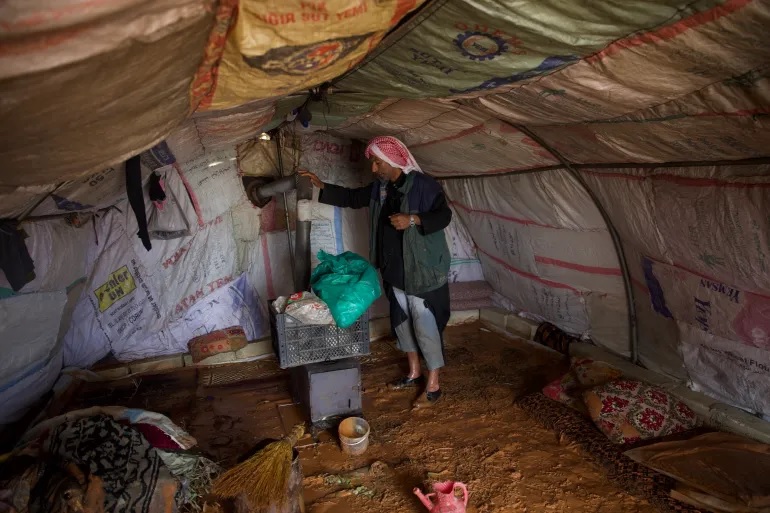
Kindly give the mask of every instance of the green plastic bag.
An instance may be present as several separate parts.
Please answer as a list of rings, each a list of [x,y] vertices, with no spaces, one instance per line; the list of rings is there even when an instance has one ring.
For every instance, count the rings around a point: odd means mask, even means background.
[[[313,292],[328,305],[330,311],[338,327],[347,328],[355,323],[381,294],[379,279],[375,268],[359,255],[348,251],[336,257],[321,250],[318,254],[319,264],[312,273],[310,283]]]

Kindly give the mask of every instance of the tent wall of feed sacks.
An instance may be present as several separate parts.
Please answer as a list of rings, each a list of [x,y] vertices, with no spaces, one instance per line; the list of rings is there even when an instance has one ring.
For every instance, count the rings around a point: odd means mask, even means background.
[[[185,352],[190,337],[240,323],[251,340],[267,336],[266,301],[291,291],[290,237],[298,213],[295,193],[280,196],[260,210],[246,198],[242,176],[278,176],[277,142],[258,135],[280,127],[281,160],[285,174],[304,167],[337,184],[360,187],[370,180],[362,152],[367,138],[392,134],[407,143],[424,171],[440,179],[455,214],[447,235],[452,251],[451,282],[488,281],[500,306],[589,338],[597,345],[721,401],[770,420],[770,53],[768,0],[635,0],[630,2],[535,0],[158,0],[9,0],[0,5],[0,125],[3,131],[0,176],[0,219],[21,219],[37,277],[16,292],[0,272],[0,423],[13,422],[69,368],[87,368],[110,354],[123,361]],[[175,239],[154,239],[148,252],[137,236],[137,221],[126,197],[126,160],[140,153],[145,190],[154,171],[165,180],[167,203],[189,234]],[[311,251],[368,253],[367,217],[312,201]],[[313,115],[307,126],[294,118],[302,106]],[[150,226],[158,214],[144,194]]]

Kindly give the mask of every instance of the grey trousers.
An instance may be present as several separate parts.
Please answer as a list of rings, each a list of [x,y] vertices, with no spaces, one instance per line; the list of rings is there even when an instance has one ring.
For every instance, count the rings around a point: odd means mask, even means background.
[[[419,351],[422,355],[429,371],[439,369],[445,365],[444,358],[442,340],[434,315],[427,306],[425,300],[415,296],[410,296],[401,290],[393,287],[393,294],[401,309],[405,314],[406,320],[399,325],[395,327],[399,349],[405,352],[415,352]]]

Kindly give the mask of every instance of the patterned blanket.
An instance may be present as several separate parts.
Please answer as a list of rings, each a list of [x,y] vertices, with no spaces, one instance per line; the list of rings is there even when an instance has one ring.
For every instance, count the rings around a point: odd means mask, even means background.
[[[106,416],[96,416],[79,419],[60,425],[52,431],[47,444],[47,453],[86,468],[90,474],[100,477],[104,484],[106,512],[136,512],[173,511],[180,485],[165,466],[159,454],[135,428],[123,425]]]
[[[617,484],[627,491],[648,500],[656,510],[662,513],[709,513],[678,501],[669,496],[674,484],[674,480],[637,463],[622,453],[627,448],[614,443],[596,429],[591,420],[565,405],[550,399],[541,393],[536,393],[519,398],[517,404],[536,421],[544,427],[553,430],[562,438],[577,445],[587,455],[603,467],[609,480]]]
[[[165,465],[160,454],[134,426],[122,424],[106,414],[78,417],[60,422],[43,431],[41,435],[14,456],[29,463],[27,469],[0,484],[0,502],[5,503],[8,511],[26,512],[47,511],[54,513],[110,513],[114,512],[145,513],[174,513],[183,497],[180,482]],[[89,489],[98,485],[98,491]]]

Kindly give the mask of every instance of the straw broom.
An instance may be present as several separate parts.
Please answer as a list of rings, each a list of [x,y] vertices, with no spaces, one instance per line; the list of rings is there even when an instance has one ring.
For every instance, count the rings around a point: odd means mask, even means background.
[[[304,426],[298,424],[288,436],[279,441],[271,443],[247,460],[224,473],[214,483],[212,489],[214,495],[224,498],[234,498],[243,493],[249,501],[252,507],[267,507],[273,505],[281,505],[287,500],[287,490],[293,458],[293,447],[304,434]]]

